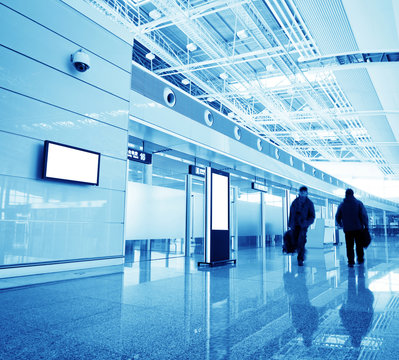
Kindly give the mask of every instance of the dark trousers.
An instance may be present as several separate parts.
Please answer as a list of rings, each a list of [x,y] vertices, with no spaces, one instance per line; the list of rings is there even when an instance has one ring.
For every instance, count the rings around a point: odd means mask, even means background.
[[[296,227],[293,230],[293,235],[295,240],[297,244],[297,257],[298,261],[304,261],[305,257],[305,246],[307,239],[306,241],[307,228],[302,228],[298,226],[294,226]]]
[[[363,247],[361,244],[361,230],[357,230],[353,231],[346,231],[345,234],[346,246],[348,262],[350,264],[354,264],[354,245],[356,242],[356,251],[357,259],[358,263],[362,263],[364,260],[364,252]]]

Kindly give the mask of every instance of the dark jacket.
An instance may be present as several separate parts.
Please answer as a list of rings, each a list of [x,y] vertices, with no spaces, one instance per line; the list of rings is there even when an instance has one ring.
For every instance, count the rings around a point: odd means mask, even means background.
[[[290,212],[288,226],[293,229],[295,226],[299,226],[302,228],[306,228],[310,226],[314,222],[315,216],[315,212],[314,205],[312,201],[306,197],[302,202],[298,196],[292,203],[290,208]]]
[[[358,200],[353,196],[345,198],[343,202],[339,206],[335,218],[338,225],[343,228],[344,232],[349,231],[354,231],[363,229],[364,227],[368,227],[368,217],[367,212],[362,202]]]

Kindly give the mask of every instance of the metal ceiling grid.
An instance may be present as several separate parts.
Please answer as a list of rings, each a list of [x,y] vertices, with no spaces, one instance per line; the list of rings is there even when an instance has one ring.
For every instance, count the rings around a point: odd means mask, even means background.
[[[337,81],[334,70],[338,67],[359,65],[378,57],[360,54],[341,0],[253,0],[193,0],[149,0],[137,2],[130,0],[86,0],[128,28],[135,35],[134,59],[161,76],[228,116],[234,122],[246,127],[263,138],[300,157],[306,161],[357,161],[377,163],[384,174],[393,174],[386,161],[371,139],[360,118]],[[198,48],[189,51],[186,46],[192,42]],[[146,58],[148,51],[156,55],[152,61]],[[385,56],[383,61],[391,61],[391,57]]]
[[[321,55],[331,54],[348,53],[354,51],[358,51],[359,49],[354,36],[343,5],[341,0],[293,0],[297,8],[298,12],[302,14],[304,20],[312,30],[312,37],[317,45]]]

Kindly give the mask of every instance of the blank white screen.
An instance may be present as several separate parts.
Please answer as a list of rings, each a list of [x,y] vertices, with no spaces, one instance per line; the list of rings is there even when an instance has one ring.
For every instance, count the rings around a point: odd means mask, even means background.
[[[45,172],[46,177],[83,182],[94,184],[97,184],[98,172],[98,166],[99,154],[92,153],[55,144],[48,143],[47,166]]]
[[[228,177],[214,173],[212,173],[212,230],[228,230],[228,225],[229,221],[228,216],[229,212],[228,211],[229,207],[228,198]]]

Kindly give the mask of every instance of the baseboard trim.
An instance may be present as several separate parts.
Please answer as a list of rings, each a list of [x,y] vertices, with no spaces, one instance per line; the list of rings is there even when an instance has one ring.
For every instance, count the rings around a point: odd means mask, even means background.
[[[0,279],[10,278],[24,276],[46,274],[68,271],[112,266],[123,265],[124,261],[124,257],[118,257],[114,258],[110,258],[91,260],[83,260],[67,262],[58,263],[38,264],[32,264],[32,266],[25,264],[22,266],[9,267],[0,269]]]

